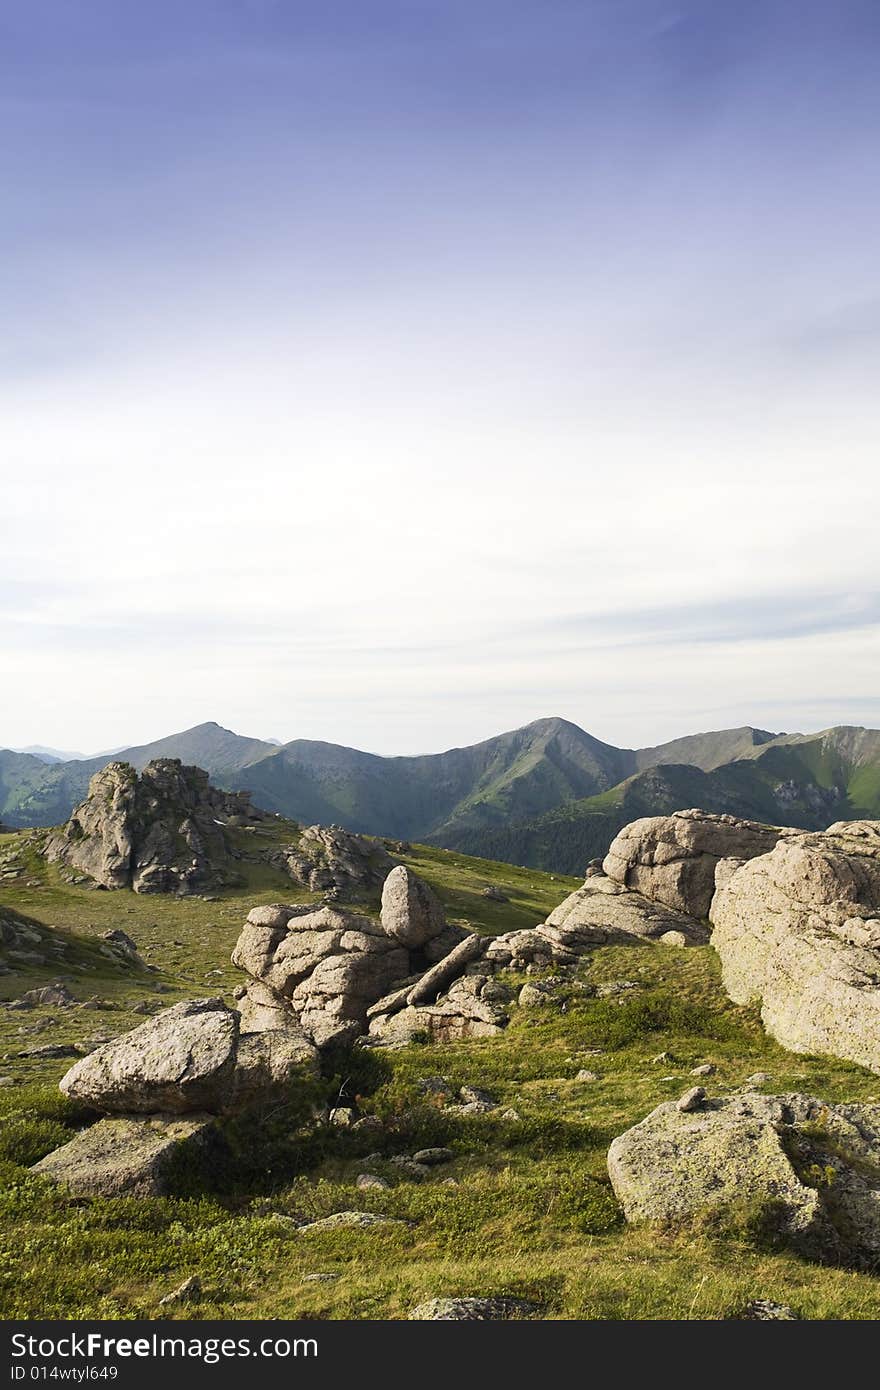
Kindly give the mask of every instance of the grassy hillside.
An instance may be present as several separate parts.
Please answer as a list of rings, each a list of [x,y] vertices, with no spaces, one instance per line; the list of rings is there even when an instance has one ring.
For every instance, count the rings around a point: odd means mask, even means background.
[[[204,1302],[161,1311],[173,1317],[398,1318],[427,1296],[508,1293],[533,1300],[546,1318],[701,1318],[730,1316],[755,1296],[791,1303],[806,1317],[874,1318],[879,1310],[876,1278],[812,1266],[774,1246],[756,1210],[746,1209],[693,1226],[630,1230],[623,1224],[605,1175],[605,1155],[610,1139],[660,1101],[684,1090],[692,1066],[709,1060],[719,1068],[710,1087],[727,1091],[758,1069],[772,1074],[767,1089],[811,1091],[835,1100],[876,1098],[879,1079],[853,1066],[788,1055],[765,1037],[753,1012],[733,1007],[721,990],[713,952],[639,945],[598,949],[579,973],[585,984],[625,978],[638,984],[622,1001],[588,997],[573,981],[562,986],[556,1005],[538,1011],[516,1010],[510,1027],[499,1039],[343,1057],[321,1084],[324,1096],[359,1095],[361,1110],[384,1120],[379,1136],[319,1126],[301,1130],[302,1106],[276,1113],[260,1133],[228,1131],[240,1161],[213,1192],[184,1199],[73,1200],[26,1169],[89,1118],[55,1089],[70,1060],[16,1055],[44,1043],[74,1043],[114,1035],[143,1020],[130,1006],[144,997],[165,1005],[185,996],[231,991],[239,977],[228,956],[246,910],[254,903],[300,896],[264,866],[246,863],[248,885],[214,902],[91,892],[65,884],[13,837],[2,837],[0,854],[12,847],[23,874],[0,885],[0,908],[14,908],[44,931],[50,926],[72,943],[68,965],[0,976],[0,994],[8,998],[63,972],[77,998],[98,997],[91,1010],[0,1011],[2,1070],[17,1084],[0,1089],[0,1315],[7,1317],[154,1317],[163,1294],[194,1272],[203,1281]],[[534,923],[570,889],[572,882],[416,845],[410,862],[440,893],[451,916],[492,932]],[[439,1074],[451,1084],[483,1085],[516,1113],[454,1118],[427,1100],[418,1081]],[[303,1236],[289,1220],[353,1208],[389,1213],[406,1225]],[[108,926],[121,926],[135,938],[154,970],[143,972],[109,963],[95,940]],[[446,1144],[455,1156],[416,1184],[387,1160],[429,1144]],[[389,1190],[357,1189],[356,1176],[369,1168],[390,1180]],[[511,904],[492,903],[480,895],[488,882],[505,888]],[[596,1080],[577,1081],[582,1067]]]

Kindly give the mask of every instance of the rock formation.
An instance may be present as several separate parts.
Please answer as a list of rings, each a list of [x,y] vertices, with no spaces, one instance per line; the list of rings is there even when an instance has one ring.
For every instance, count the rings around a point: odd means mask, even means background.
[[[45,855],[89,876],[98,885],[112,889],[129,887],[140,893],[156,892],[197,893],[238,880],[231,866],[235,855],[228,830],[263,818],[263,813],[251,806],[248,792],[227,793],[211,787],[207,773],[198,768],[183,766],[179,760],[162,758],[147,764],[140,776],[126,763],[113,761],[92,777],[87,798],[74,812],[64,830],[48,839]]]
[[[676,1102],[664,1102],[639,1123],[613,1141],[608,1153],[608,1170],[614,1190],[628,1221],[683,1219],[703,1210],[747,1202],[773,1203],[780,1231],[798,1251],[810,1257],[874,1266],[880,1256],[880,1106],[864,1104],[831,1105],[799,1094],[776,1096],[746,1093],[703,1102],[699,1108],[682,1110]]]
[[[719,889],[711,906],[712,942],[721,959],[724,985],[735,1003],[760,1002],[763,1025],[780,1043],[796,1052],[828,1053],[880,1072],[880,822],[837,823],[825,834],[798,834],[780,841],[772,852],[745,864],[719,865]]]
[[[639,819],[625,826],[612,842],[603,864],[605,873],[620,884],[670,908],[698,919],[707,918],[715,887],[715,871],[719,860],[726,858],[746,860],[768,853],[783,835],[795,833],[726,815],[712,814],[692,808],[666,816]]]
[[[278,905],[254,909],[250,914],[233,952],[232,961],[263,988],[255,997],[248,986],[248,1009],[252,1000],[264,1008],[269,1007],[268,998],[274,996],[280,1008],[289,1008],[305,1035],[319,1047],[350,1042],[366,1028],[366,1009],[410,973],[409,953],[374,920],[333,905],[319,907]]]
[[[292,879],[314,892],[335,893],[344,896],[353,892],[363,892],[380,886],[395,863],[382,845],[336,826],[324,827],[315,825],[302,829],[299,841],[280,850],[274,858]]]

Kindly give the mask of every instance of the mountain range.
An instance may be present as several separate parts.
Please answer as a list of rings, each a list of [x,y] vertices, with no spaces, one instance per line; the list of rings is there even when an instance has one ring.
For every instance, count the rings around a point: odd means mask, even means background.
[[[207,769],[216,785],[229,790],[248,789],[258,805],[305,823],[337,823],[355,831],[431,843],[477,855],[565,873],[579,873],[590,856],[602,854],[619,827],[640,815],[661,814],[691,806],[817,830],[837,819],[880,816],[880,731],[844,726],[813,734],[779,734],[749,727],[694,734],[652,748],[622,749],[603,742],[563,718],[546,718],[474,745],[431,755],[384,757],[329,743],[301,739],[284,744],[240,736],[212,722],[111,755],[142,769],[154,757],[171,756]],[[90,778],[111,756],[49,762],[34,753],[0,750],[0,820],[12,826],[53,825],[66,819],[85,794]]]

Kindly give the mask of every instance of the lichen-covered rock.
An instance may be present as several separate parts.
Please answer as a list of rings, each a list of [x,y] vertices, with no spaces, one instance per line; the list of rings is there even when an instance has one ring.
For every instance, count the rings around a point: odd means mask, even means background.
[[[381,901],[381,923],[387,934],[409,949],[423,947],[431,940],[441,935],[446,927],[445,913],[437,897],[425,882],[404,865],[399,865],[391,870],[384,882]]]
[[[707,918],[715,887],[715,871],[719,861],[731,857],[746,860],[768,853],[785,834],[797,833],[725,815],[718,815],[691,808],[665,816],[641,818],[625,826],[613,840],[603,864],[608,877],[654,901],[698,919]]]
[[[290,1007],[306,1037],[318,1047],[350,1042],[366,1029],[368,1008],[409,973],[409,953],[369,918],[332,906],[274,909],[273,926],[265,922],[260,909],[250,914],[233,952],[232,962],[266,987]]]
[[[85,802],[77,807],[64,829],[46,841],[46,857],[75,868],[105,888],[132,888],[137,892],[192,893],[238,881],[227,826],[263,817],[250,803],[249,793],[226,793],[211,786],[206,772],[199,768],[184,766],[178,759],[160,758],[148,763],[140,775],[126,762],[111,762],[93,776]]]
[[[110,1114],[165,1114],[194,1112],[229,1113],[284,1098],[295,1084],[300,1070],[314,1068],[314,1050],[299,1036],[279,1031],[241,1034],[240,1015],[217,999],[184,1001],[87,1054],[66,1073],[59,1086],[66,1095]]]
[[[629,1221],[682,1219],[704,1210],[745,1202],[771,1203],[781,1232],[797,1250],[810,1257],[873,1266],[880,1255],[880,1106],[867,1104],[832,1105],[804,1095],[766,1096],[755,1092],[705,1101],[697,1111],[682,1111],[675,1102],[664,1102],[638,1124],[613,1141],[608,1153],[608,1169],[614,1191]]]
[[[118,1117],[105,1119],[78,1134],[69,1142],[40,1160],[30,1171],[50,1178],[67,1188],[74,1195],[148,1197],[173,1195],[184,1176],[190,1183],[201,1167],[207,1168],[218,1147],[213,1118],[204,1115],[172,1116],[157,1115],[148,1117]]]
[[[768,1032],[792,1051],[831,1054],[880,1072],[880,839],[873,831],[874,823],[861,822],[852,834],[846,822],[823,834],[800,834],[780,841],[771,853],[739,866],[718,891],[712,903],[712,943],[721,958],[724,987],[736,1003],[760,1003],[762,1019]]]
[[[336,892],[343,895],[355,891],[363,891],[380,886],[394,866],[394,862],[382,845],[334,825],[329,827],[315,825],[302,828],[298,843],[284,847],[278,854],[278,861],[294,881],[300,883],[313,892]]]
[[[536,1305],[526,1300],[507,1297],[470,1297],[450,1298],[431,1298],[411,1310],[408,1316],[410,1320],[505,1320],[528,1317],[537,1311]]]

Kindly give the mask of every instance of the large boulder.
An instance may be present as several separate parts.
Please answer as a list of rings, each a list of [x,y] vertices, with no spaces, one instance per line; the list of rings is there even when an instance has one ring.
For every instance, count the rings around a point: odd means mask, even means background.
[[[832,1104],[801,1095],[768,1096],[746,1093],[704,1102],[696,1109],[665,1101],[640,1122],[613,1141],[608,1153],[608,1169],[614,1191],[629,1222],[681,1220],[704,1210],[749,1202],[771,1204],[781,1233],[806,1256],[874,1266],[880,1256],[880,1105]]]
[[[721,859],[733,858],[745,861],[770,852],[782,836],[792,832],[726,815],[714,814],[691,808],[665,816],[641,818],[625,826],[613,840],[603,863],[604,872],[623,886],[694,918],[706,919],[715,890],[715,869]]]
[[[210,786],[208,774],[198,767],[184,766],[178,759],[160,758],[148,763],[140,775],[126,762],[111,762],[93,776],[85,802],[76,808],[64,829],[46,842],[46,856],[86,875],[104,888],[132,888],[137,892],[194,893],[239,881],[231,861],[236,857],[228,829],[263,815],[250,805],[249,793],[227,793]]]
[[[232,955],[233,962],[290,1007],[306,1037],[318,1047],[347,1043],[366,1030],[367,1008],[410,973],[409,953],[370,918],[330,905],[315,908],[276,906],[270,909],[258,908],[249,915]]]
[[[765,1028],[791,1051],[831,1054],[880,1072],[880,838],[874,823],[860,822],[852,828],[843,822],[824,834],[803,834],[780,841],[771,853],[738,866],[721,884],[712,904],[712,943],[721,958],[723,983],[735,1003],[759,1003]]]
[[[386,933],[409,949],[424,947],[430,941],[442,935],[447,925],[442,906],[434,893],[424,881],[404,865],[399,865],[391,870],[384,882],[381,901],[381,923]]]
[[[191,1112],[227,1113],[283,1098],[296,1082],[300,1069],[309,1067],[311,1059],[298,1039],[290,1040],[282,1030],[241,1035],[239,1013],[226,1007],[219,998],[181,1002],[90,1053],[74,1065],[61,1080],[60,1089],[67,1095],[110,1114],[177,1114]]]
[[[77,1196],[105,1196],[154,1197],[174,1194],[185,1180],[188,1184],[200,1169],[206,1172],[219,1147],[212,1117],[201,1115],[157,1117],[120,1117],[105,1119],[78,1134],[69,1142],[40,1160],[30,1171],[52,1179]]]
[[[327,892],[339,894],[368,891],[380,886],[395,863],[382,845],[334,825],[327,827],[314,825],[302,828],[299,840],[279,851],[278,860],[290,877],[313,892]]]

